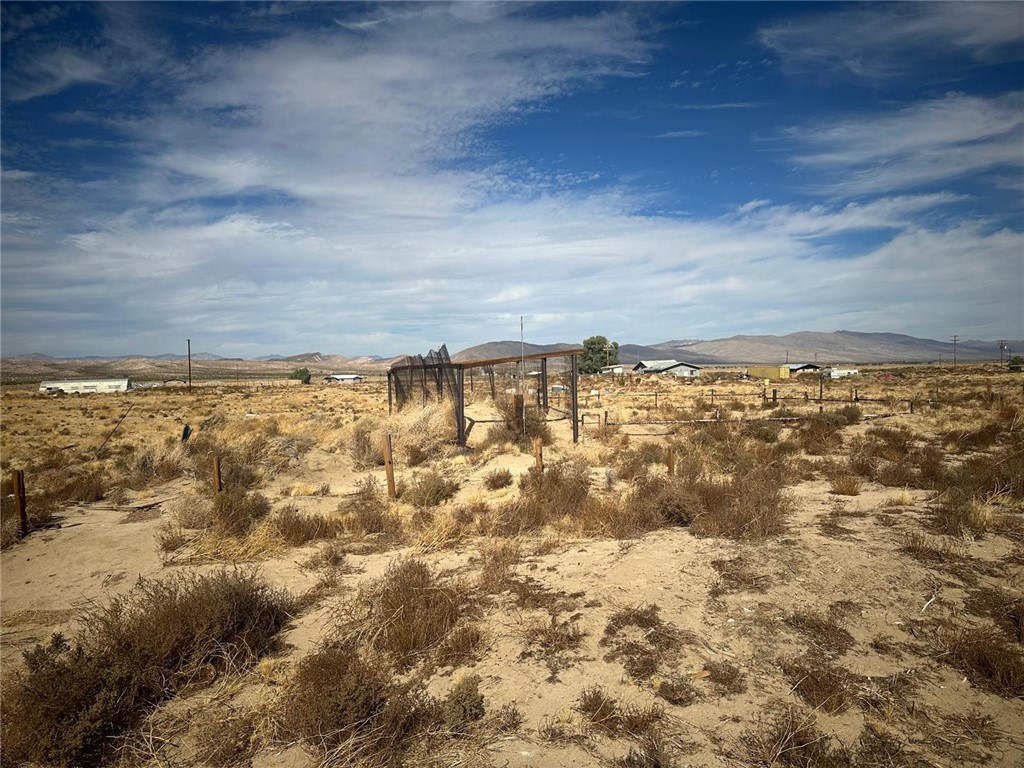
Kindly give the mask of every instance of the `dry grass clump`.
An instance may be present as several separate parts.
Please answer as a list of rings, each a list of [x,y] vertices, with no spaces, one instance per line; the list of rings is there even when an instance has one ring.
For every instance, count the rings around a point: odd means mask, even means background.
[[[1006,428],[1004,424],[997,422],[991,422],[975,429],[961,429],[949,430],[939,436],[944,449],[951,452],[961,453],[971,451],[984,450],[994,445],[1003,435]]]
[[[833,478],[831,482],[830,492],[837,495],[856,496],[860,494],[861,488],[861,481],[856,475],[850,474],[843,474]]]
[[[991,619],[1004,633],[1010,639],[1019,643],[1024,643],[1024,596],[1009,589],[997,587],[987,587],[971,591],[964,602],[965,610],[979,616]]]
[[[379,657],[363,655],[355,644],[336,641],[301,659],[294,675],[285,686],[278,708],[281,737],[301,740],[320,753],[324,764],[353,765],[363,760],[368,765],[389,765],[400,759],[414,736],[437,720],[436,703],[413,687],[394,683],[390,669]]]
[[[347,624],[355,636],[362,638],[368,647],[387,655],[399,671],[407,670],[445,639],[468,609],[465,592],[458,586],[442,582],[425,562],[414,559],[394,561],[381,577],[361,587],[359,593],[345,609]]]
[[[403,501],[421,508],[427,508],[439,505],[454,496],[458,491],[460,486],[456,481],[445,478],[442,474],[433,470],[417,474],[403,489],[400,496]]]
[[[374,418],[363,418],[351,425],[348,446],[349,453],[358,468],[370,468],[384,465],[384,451],[383,440],[380,434],[380,423]]]
[[[964,557],[965,548],[962,540],[941,536],[933,536],[917,531],[912,531],[902,536],[900,550],[901,551],[922,562],[945,563],[957,561]]]
[[[615,452],[613,460],[616,475],[621,479],[629,481],[647,473],[649,466],[657,464],[664,464],[666,460],[666,448],[661,444],[654,442],[641,442],[635,447],[626,448]]]
[[[850,754],[843,746],[833,747],[832,738],[818,730],[815,714],[804,711],[795,706],[786,706],[766,718],[760,718],[755,729],[743,731],[740,738],[748,759],[754,765],[766,768],[851,768]]]
[[[580,627],[577,621],[578,615],[572,616],[561,622],[556,613],[553,609],[547,620],[537,618],[522,625],[521,630],[522,637],[527,646],[520,655],[520,660],[534,658],[541,659],[550,671],[546,682],[557,682],[559,672],[570,667],[574,662],[571,653],[579,648],[586,633]]]
[[[961,626],[948,628],[939,633],[939,644],[943,651],[943,660],[963,672],[973,684],[1006,698],[1024,698],[1024,651],[1020,645],[1009,642],[1000,630],[992,626],[980,627]]]
[[[790,498],[783,489],[778,474],[770,469],[754,472],[725,481],[702,481],[694,486],[703,499],[703,510],[693,518],[690,529],[696,536],[715,536],[743,540],[762,540],[784,532],[792,505]]]
[[[214,768],[226,768],[249,763],[257,750],[258,744],[256,738],[259,716],[254,709],[233,710],[228,717],[203,719],[195,722],[190,730],[196,746],[195,755],[202,765]]]
[[[700,692],[693,684],[690,679],[684,676],[677,675],[664,678],[655,678],[652,682],[655,694],[669,703],[678,706],[689,706],[700,699]]]
[[[245,536],[261,520],[270,513],[270,504],[266,497],[257,492],[249,492],[239,486],[230,486],[214,496],[212,514],[212,531],[218,536],[235,538]]]
[[[797,438],[800,445],[807,454],[821,456],[830,455],[843,446],[841,430],[847,423],[846,417],[833,413],[818,414],[804,422],[796,433]]]
[[[103,764],[113,758],[123,734],[134,726],[147,711],[194,681],[251,665],[274,647],[277,635],[289,618],[292,600],[249,571],[218,571],[208,575],[176,576],[163,581],[140,580],[130,593],[88,611],[82,618],[82,629],[72,643],[59,634],[25,654],[25,668],[15,673],[3,689],[2,728],[5,761],[27,761],[64,766]]]
[[[401,521],[397,513],[389,507],[380,483],[371,476],[367,476],[358,484],[355,492],[349,500],[340,504],[338,510],[342,517],[342,524],[346,532],[368,535],[377,535],[394,536],[401,532]]]
[[[842,655],[854,645],[854,640],[851,634],[841,626],[834,615],[808,609],[796,611],[785,620],[787,624],[797,630],[814,646],[824,652],[838,655]]]
[[[703,668],[708,674],[708,679],[720,695],[740,694],[747,691],[747,677],[738,666],[726,661],[706,661]]]
[[[771,579],[769,575],[761,573],[755,571],[747,556],[742,555],[731,559],[717,559],[711,561],[711,565],[719,574],[719,578],[709,591],[710,597],[718,597],[725,594],[732,594],[743,591],[764,592],[771,586]]]
[[[267,523],[286,545],[294,547],[301,546],[314,541],[332,539],[338,537],[343,532],[343,526],[340,520],[336,518],[331,518],[321,514],[306,514],[299,512],[297,508],[288,505],[267,519]]]
[[[493,402],[501,421],[490,426],[479,448],[508,443],[516,445],[522,450],[530,450],[534,439],[540,439],[544,445],[550,444],[552,439],[550,427],[542,410],[527,403],[524,416],[516,407],[515,398],[500,397]]]
[[[931,509],[931,517],[937,529],[947,535],[958,537],[979,537],[992,530],[996,522],[997,512],[992,500],[960,492],[951,491],[940,504]]]
[[[520,477],[518,497],[498,507],[485,523],[487,533],[502,536],[513,536],[538,530],[564,517],[576,517],[591,499],[589,466],[582,457],[566,457],[548,465],[540,472],[532,470]]]
[[[479,686],[482,681],[480,677],[476,675],[460,677],[440,706],[441,723],[447,735],[459,735],[464,734],[470,724],[483,718],[485,714],[485,701],[483,696],[479,691]]]
[[[493,491],[513,485],[513,476],[510,470],[506,468],[500,468],[492,471],[483,477],[483,481],[484,487]]]
[[[660,619],[660,609],[655,603],[636,606],[629,606],[616,611],[609,619],[599,644],[610,649],[603,658],[607,662],[621,661],[627,674],[635,680],[645,680],[654,675],[660,663],[672,658],[685,642],[693,642],[693,636]]]
[[[492,540],[481,547],[481,567],[477,582],[477,588],[486,594],[496,594],[508,589],[514,573],[514,567],[519,561],[521,554],[520,544],[516,539],[504,540]]]
[[[664,716],[664,710],[656,704],[645,707],[633,704],[622,705],[599,685],[594,685],[583,689],[577,703],[576,708],[590,727],[609,736],[640,736],[650,731]]]
[[[847,670],[829,662],[819,654],[812,653],[793,659],[783,660],[780,665],[796,693],[815,710],[821,710],[833,715],[843,713],[855,700],[860,678]]]

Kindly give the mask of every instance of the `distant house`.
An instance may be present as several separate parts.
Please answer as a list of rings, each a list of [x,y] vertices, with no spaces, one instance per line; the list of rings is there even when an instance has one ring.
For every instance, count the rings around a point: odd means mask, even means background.
[[[132,386],[129,379],[108,379],[106,380],[79,380],[57,381],[44,381],[40,383],[39,393],[100,393],[127,392]]]
[[[364,377],[358,374],[329,374],[323,377],[323,382],[328,384],[333,383],[357,383],[362,382]]]
[[[686,378],[691,378],[699,376],[700,368],[690,364],[673,360],[652,360],[648,361],[640,361],[633,367],[632,371],[642,374],[660,374],[669,373],[676,376]]]
[[[810,363],[791,363],[785,365],[789,370],[791,375],[807,372],[812,372],[820,370],[820,366]]]
[[[624,366],[621,364],[611,365],[602,367],[599,371],[601,375],[619,375],[624,373]]]

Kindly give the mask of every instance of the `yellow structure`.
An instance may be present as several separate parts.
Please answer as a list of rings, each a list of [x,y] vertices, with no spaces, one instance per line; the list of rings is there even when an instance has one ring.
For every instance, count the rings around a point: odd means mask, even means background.
[[[748,368],[748,374],[751,378],[762,379],[790,379],[790,371],[788,367],[784,366],[752,366]]]

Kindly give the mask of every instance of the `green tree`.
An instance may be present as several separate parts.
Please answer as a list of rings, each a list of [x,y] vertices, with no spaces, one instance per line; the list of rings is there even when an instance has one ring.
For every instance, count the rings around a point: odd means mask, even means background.
[[[1019,367],[1024,366],[1024,357],[1017,355],[1008,361],[1010,366]]]
[[[308,368],[303,367],[296,369],[290,374],[288,378],[301,380],[303,384],[309,384],[311,379],[311,373]]]
[[[609,342],[606,337],[598,335],[587,338],[583,342],[583,350],[579,363],[579,369],[581,373],[590,374],[599,372],[602,367],[619,363],[618,354],[619,346],[617,342]]]

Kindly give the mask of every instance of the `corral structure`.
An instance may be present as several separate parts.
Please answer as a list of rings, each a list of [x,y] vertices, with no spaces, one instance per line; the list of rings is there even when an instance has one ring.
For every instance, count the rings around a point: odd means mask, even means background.
[[[125,392],[132,387],[130,379],[120,379],[73,380],[57,381],[42,381],[39,388],[39,393],[102,393]]]
[[[387,373],[389,414],[396,404],[399,409],[407,404],[448,397],[454,401],[458,445],[466,446],[467,420],[465,412],[465,394],[466,372],[470,371],[470,387],[475,387],[473,372],[481,369],[487,378],[491,399],[497,399],[496,367],[510,364],[525,365],[526,361],[539,362],[536,387],[537,405],[546,413],[550,410],[548,380],[548,361],[555,358],[568,358],[570,362],[568,384],[569,411],[565,414],[572,423],[573,442],[579,441],[578,379],[578,357],[584,350],[580,348],[522,355],[454,362],[450,358],[446,346],[442,345],[438,351],[431,350],[426,357],[418,355],[403,358],[392,365]],[[521,381],[526,378],[522,371],[517,371],[515,378]]]
[[[678,377],[685,378],[694,378],[699,376],[700,368],[691,364],[678,361],[674,360],[662,360],[640,361],[633,367],[632,371],[642,374],[660,374],[669,373]]]

